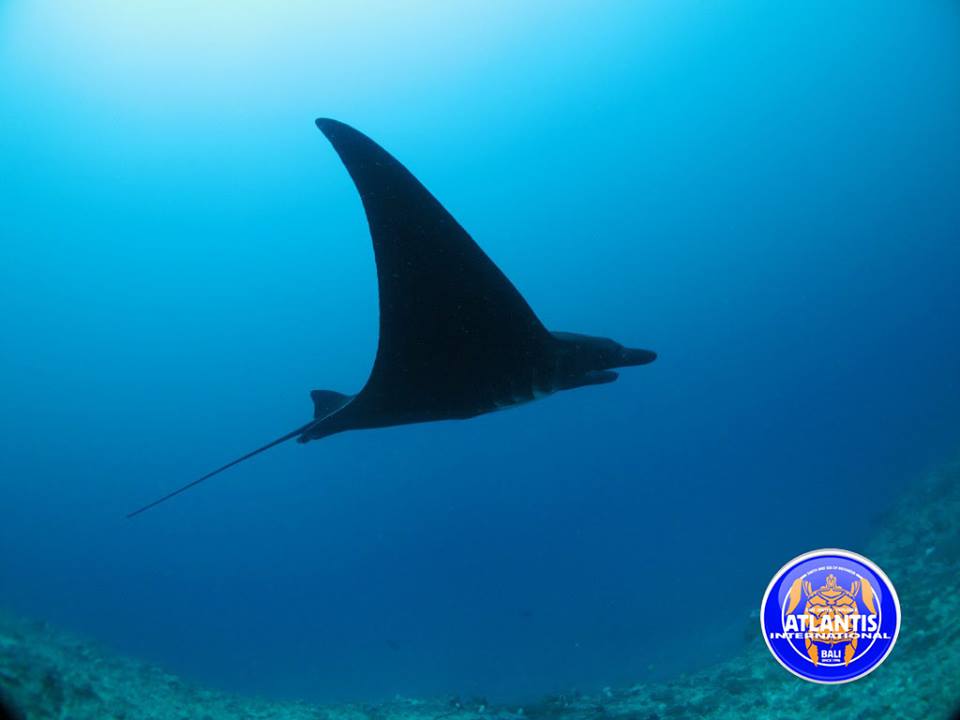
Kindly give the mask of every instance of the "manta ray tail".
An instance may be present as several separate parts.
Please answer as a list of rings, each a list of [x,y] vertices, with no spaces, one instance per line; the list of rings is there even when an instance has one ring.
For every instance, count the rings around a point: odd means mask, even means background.
[[[228,463],[144,506],[130,513],[126,517],[131,518],[164,502],[214,476],[254,456],[302,434],[306,430],[317,422],[312,420],[311,422],[276,439],[267,444]]]

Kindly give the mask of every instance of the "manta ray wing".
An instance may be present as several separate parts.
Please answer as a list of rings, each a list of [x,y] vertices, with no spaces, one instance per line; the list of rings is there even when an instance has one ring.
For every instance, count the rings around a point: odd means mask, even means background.
[[[527,372],[532,360],[551,342],[550,335],[519,292],[445,208],[401,163],[363,133],[332,119],[318,119],[316,123],[335,148],[360,193],[372,237],[377,268],[380,312],[378,350],[370,377],[354,404],[381,419],[435,417],[439,412],[454,417],[476,406],[476,395],[487,387],[494,396],[497,384]]]

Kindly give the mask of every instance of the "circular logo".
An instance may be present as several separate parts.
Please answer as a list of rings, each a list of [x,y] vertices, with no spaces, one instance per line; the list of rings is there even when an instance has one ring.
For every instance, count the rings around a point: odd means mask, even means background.
[[[880,568],[863,556],[840,549],[823,549],[797,556],[778,571],[767,588],[762,602],[760,616],[763,635],[769,649],[780,664],[798,677],[817,683],[845,683],[864,677],[882,663],[892,650],[899,632],[901,616],[899,601],[893,585]]]

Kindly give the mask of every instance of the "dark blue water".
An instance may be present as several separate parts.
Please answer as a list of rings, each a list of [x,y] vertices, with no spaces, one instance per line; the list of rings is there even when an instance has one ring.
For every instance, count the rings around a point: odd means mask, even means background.
[[[0,606],[77,631],[202,683],[247,693],[329,700],[454,692],[509,700],[572,687],[592,688],[692,669],[735,652],[772,573],[790,557],[818,546],[862,547],[903,484],[955,452],[960,429],[960,237],[960,13],[953,3],[716,3],[389,5],[362,9],[102,2],[91,5],[10,1],[0,6],[0,379]],[[305,446],[285,445],[136,520],[123,520],[126,511],[310,419],[310,388],[359,389],[369,370],[378,340],[375,268],[362,208],[343,166],[311,121],[320,114],[355,124],[404,161],[478,240],[552,329],[605,335],[661,353],[655,365],[623,371],[619,381],[473,420],[345,434]]]

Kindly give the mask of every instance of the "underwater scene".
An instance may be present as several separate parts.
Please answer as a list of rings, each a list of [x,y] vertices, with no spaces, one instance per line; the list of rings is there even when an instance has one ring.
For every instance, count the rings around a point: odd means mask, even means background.
[[[0,3],[0,378],[0,719],[151,719],[497,720],[727,718],[956,718],[960,712],[960,7],[955,3],[645,0],[641,2],[157,2],[9,0]]]

